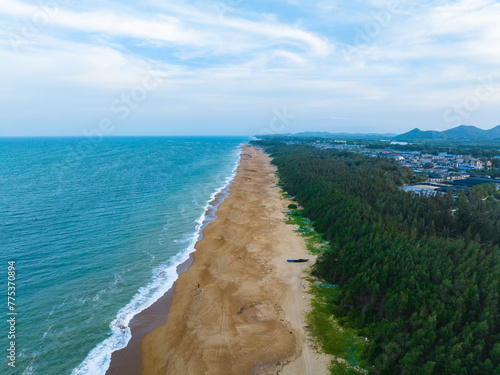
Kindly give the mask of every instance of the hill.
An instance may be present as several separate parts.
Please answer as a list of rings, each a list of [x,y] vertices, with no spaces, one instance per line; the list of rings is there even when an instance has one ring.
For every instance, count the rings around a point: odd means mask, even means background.
[[[488,130],[484,130],[473,126],[460,125],[460,126],[442,132],[436,131],[423,131],[417,128],[414,129],[406,133],[394,137],[394,140],[399,141],[434,140],[464,140],[477,141],[494,140],[500,138],[500,125]]]
[[[386,138],[384,139],[392,138],[397,135],[393,133],[386,133],[382,134],[376,133],[340,133],[318,132],[301,132],[294,134],[287,134],[287,135],[296,137],[313,138],[330,138],[353,139],[381,139]]]
[[[500,141],[500,125],[487,130],[480,129],[474,126],[465,125],[461,125],[454,128],[443,131],[430,130],[426,131],[416,128],[408,132],[398,135],[391,133],[347,133],[313,132],[305,132],[269,135],[265,138],[284,137],[318,138],[335,139],[355,139],[378,140],[386,139],[387,140],[411,142],[422,141],[472,141],[476,142],[495,141]]]
[[[416,128],[408,132],[394,137],[394,140],[399,141],[404,141],[427,140],[439,140],[448,139],[448,136],[442,132],[436,131],[423,131],[417,128]]]

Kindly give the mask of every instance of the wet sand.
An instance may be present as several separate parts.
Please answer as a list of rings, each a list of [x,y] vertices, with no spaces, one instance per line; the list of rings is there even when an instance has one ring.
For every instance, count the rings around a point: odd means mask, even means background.
[[[142,374],[140,346],[142,340],[145,334],[155,329],[163,324],[170,308],[173,292],[173,288],[165,293],[161,298],[150,306],[133,317],[129,325],[131,332],[131,338],[126,347],[112,353],[110,365],[105,375],[138,375]],[[207,211],[205,213],[205,218],[200,229],[198,241],[203,240],[203,231],[208,225],[217,218],[216,212],[221,203],[229,196],[229,185],[215,196],[213,200],[209,203]],[[190,254],[189,259],[178,265],[176,271],[178,275],[187,271],[194,261],[193,255]]]
[[[276,185],[277,179],[269,157],[256,148],[243,146],[240,168],[229,190],[230,194],[218,208],[217,219],[204,228],[203,237],[196,245],[193,264],[176,281],[169,311],[164,324],[146,334],[140,343],[143,375],[172,374],[284,374],[326,374],[326,356],[315,354],[308,344],[304,332],[304,314],[308,304],[308,295],[300,283],[306,269],[316,260],[307,252],[303,239],[293,231],[293,227],[284,223],[283,213],[290,202],[281,198],[279,188],[269,188]],[[309,258],[308,263],[287,263],[287,258]]]

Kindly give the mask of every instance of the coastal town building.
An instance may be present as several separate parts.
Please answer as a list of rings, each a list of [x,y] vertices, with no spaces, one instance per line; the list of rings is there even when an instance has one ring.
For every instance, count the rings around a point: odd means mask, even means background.
[[[483,173],[476,175],[472,172],[475,170],[479,171],[492,166],[492,160],[481,160],[469,154],[461,155],[442,153],[436,155],[414,151],[394,150],[389,147],[384,149],[371,149],[364,145],[352,145],[336,140],[334,142],[320,141],[316,140],[315,142],[306,141],[302,142],[296,140],[288,142],[291,144],[303,143],[304,144],[311,144],[318,148],[325,149],[334,149],[348,151],[362,154],[371,157],[385,157],[397,160],[403,166],[413,169],[414,173],[422,177],[422,181],[419,186],[435,190],[440,190],[444,191],[450,189],[455,190],[459,189],[464,190],[471,186],[487,183],[494,182],[500,187],[500,179],[491,178]]]

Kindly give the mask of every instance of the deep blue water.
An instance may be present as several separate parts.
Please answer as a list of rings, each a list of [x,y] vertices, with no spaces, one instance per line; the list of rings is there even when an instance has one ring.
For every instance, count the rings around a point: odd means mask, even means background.
[[[227,184],[239,159],[239,145],[248,139],[241,137],[164,137],[158,138],[107,138],[99,142],[75,138],[0,139],[0,271],[0,285],[4,285],[2,295],[7,295],[7,261],[16,260],[16,306],[17,318],[16,331],[17,367],[10,374],[101,374],[108,367],[111,352],[124,346],[129,338],[129,329],[120,329],[119,325],[126,325],[135,314],[151,304],[171,286],[176,277],[175,266],[185,260],[192,248],[207,205],[216,191]],[[0,338],[0,350],[7,352],[7,302],[1,305],[3,321]],[[2,355],[0,373],[8,369],[6,356]]]

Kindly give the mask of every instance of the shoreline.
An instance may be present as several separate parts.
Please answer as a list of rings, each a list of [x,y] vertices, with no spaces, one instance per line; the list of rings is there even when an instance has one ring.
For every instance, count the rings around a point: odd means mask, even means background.
[[[192,254],[194,260],[188,271],[181,274],[175,283],[170,307],[163,324],[147,333],[140,344],[143,375],[191,373],[244,374],[266,374],[280,371],[285,374],[326,374],[327,361],[323,355],[315,354],[306,338],[304,314],[309,302],[305,287],[300,281],[316,258],[308,252],[304,241],[283,219],[283,212],[289,202],[282,199],[279,189],[271,189],[278,182],[270,157],[260,150],[244,144],[240,156],[240,163],[227,197],[220,205],[218,218],[207,225]],[[286,262],[287,257],[314,258],[307,263],[291,264]]]
[[[109,366],[105,373],[107,375],[135,375],[142,374],[140,347],[141,341],[145,335],[163,324],[170,308],[176,282],[179,276],[183,273],[187,271],[194,261],[193,253],[195,249],[188,254],[188,259],[176,266],[177,279],[173,284],[159,299],[149,306],[135,315],[131,320],[128,326],[131,331],[131,338],[125,347],[111,353],[111,358]],[[217,219],[216,213],[218,208],[229,195],[229,191],[230,187],[234,181],[236,173],[241,161],[241,145],[238,154],[238,159],[234,168],[225,185],[216,190],[207,205],[203,215],[203,220],[200,226],[195,233],[196,237],[195,245],[203,239],[203,232],[208,225]]]

